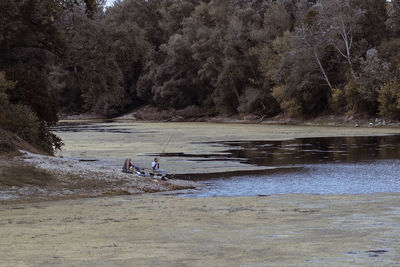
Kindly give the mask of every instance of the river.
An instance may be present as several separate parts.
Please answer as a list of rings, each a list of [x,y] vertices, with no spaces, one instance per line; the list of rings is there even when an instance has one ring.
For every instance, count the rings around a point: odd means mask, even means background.
[[[400,129],[370,128],[291,126],[251,124],[183,123],[155,123],[84,121],[63,122],[52,130],[65,141],[65,147],[61,153],[63,157],[86,161],[98,161],[104,165],[116,168],[121,168],[123,160],[128,157],[133,158],[134,162],[143,168],[149,167],[154,156],[160,157],[161,165],[172,177],[195,180],[205,185],[202,189],[180,192],[175,194],[192,197],[235,196],[246,196],[297,193],[322,194],[356,194],[390,192],[400,192]]]

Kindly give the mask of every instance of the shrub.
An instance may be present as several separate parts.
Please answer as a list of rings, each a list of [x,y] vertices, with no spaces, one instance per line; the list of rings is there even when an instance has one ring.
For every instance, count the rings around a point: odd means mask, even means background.
[[[291,117],[297,117],[302,115],[302,106],[300,102],[297,98],[291,97],[286,96],[285,87],[282,85],[281,85],[273,87],[272,95],[276,100],[279,104],[282,111],[286,114]]]
[[[400,119],[400,83],[398,79],[387,82],[380,88],[378,97],[379,107],[379,114],[385,117],[393,119]]]
[[[253,88],[248,88],[245,92],[240,98],[240,103],[238,111],[245,114],[248,113],[252,113],[257,115],[272,116],[276,115],[279,111],[279,106],[277,102],[273,96],[259,89]]]
[[[61,139],[49,131],[46,123],[40,120],[30,107],[20,104],[11,104],[5,91],[14,89],[15,83],[6,80],[3,72],[0,72],[0,126],[5,129],[15,133],[21,138],[46,152],[51,153],[56,149],[60,149],[63,144]],[[4,151],[11,149],[13,146],[7,142],[2,145]]]
[[[0,153],[8,153],[16,151],[16,149],[15,145],[10,142],[6,142],[5,140],[0,140]]]
[[[281,108],[285,113],[291,117],[298,117],[302,115],[302,106],[296,98],[290,98],[290,99],[283,101],[280,106],[281,106]]]
[[[263,95],[262,91],[259,90],[254,88],[249,88],[251,89],[246,90],[244,94],[240,97],[240,101],[238,109],[241,113],[249,113],[256,112],[261,109],[262,109],[263,101]]]
[[[392,70],[396,73],[400,73],[400,38],[389,40],[385,41],[384,39],[379,47],[379,51],[380,55],[385,61],[389,62]]]
[[[61,138],[51,132],[48,127],[46,123],[47,122],[42,121],[38,129],[37,137],[37,141],[36,143],[43,149],[47,152],[51,152],[50,153],[54,152],[54,150],[60,150],[64,144]]]
[[[346,109],[348,113],[353,114],[360,114],[364,113],[368,110],[368,106],[361,96],[360,92],[363,90],[362,86],[357,80],[357,79],[352,77],[345,86],[344,88],[344,92],[346,100]]]
[[[5,79],[5,74],[2,72],[0,72],[0,125],[6,124],[7,120],[5,113],[8,111],[9,105],[9,98],[7,94],[6,93],[7,90],[12,89],[15,85],[16,84]]]
[[[33,111],[27,106],[19,104],[13,105],[11,104],[7,113],[6,114],[8,122],[6,125],[7,129],[15,133],[19,136],[25,140],[30,142],[34,142],[35,137],[37,134],[40,124],[37,117]]]
[[[337,88],[333,88],[332,90],[331,97],[329,102],[331,110],[336,114],[340,114],[345,112],[347,103],[345,94],[343,90]]]

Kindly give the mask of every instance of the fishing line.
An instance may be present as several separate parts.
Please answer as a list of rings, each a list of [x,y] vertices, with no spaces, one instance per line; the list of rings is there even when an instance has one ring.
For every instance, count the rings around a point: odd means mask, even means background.
[[[164,147],[161,153],[160,152],[159,155],[159,162],[161,158],[161,154],[163,154],[165,151],[172,138],[173,134],[174,133],[172,133],[164,146]]]

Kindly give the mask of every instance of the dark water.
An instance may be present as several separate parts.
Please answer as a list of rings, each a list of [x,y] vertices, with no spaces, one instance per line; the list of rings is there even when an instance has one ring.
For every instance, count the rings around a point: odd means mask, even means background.
[[[223,152],[229,155],[224,155],[172,153],[165,153],[161,155],[164,157],[177,157],[190,158],[194,157],[203,158],[199,161],[216,160],[224,161],[228,158],[243,163],[261,166],[287,166],[322,163],[354,163],[367,160],[394,159],[400,159],[400,135],[395,136],[353,137],[342,137],[306,138],[284,141],[229,141],[214,143],[208,143],[229,148]]]
[[[126,128],[116,127],[112,125],[100,124],[74,123],[61,123],[55,127],[54,127],[50,129],[55,133],[66,132],[99,132],[118,133],[133,133],[130,129]]]
[[[227,155],[221,156],[202,155],[202,160],[235,160],[243,163],[261,166],[280,167],[274,171],[222,174],[210,174],[205,180],[199,181],[207,186],[201,190],[193,190],[183,195],[187,196],[208,197],[213,196],[241,196],[295,193],[330,194],[353,194],[387,192],[400,192],[400,136],[366,137],[305,138],[286,141],[254,141],[220,142],[215,144],[229,147]],[[188,175],[189,179],[197,180],[205,175]],[[188,154],[181,154],[180,157],[192,157]],[[164,156],[173,156],[166,153]]]

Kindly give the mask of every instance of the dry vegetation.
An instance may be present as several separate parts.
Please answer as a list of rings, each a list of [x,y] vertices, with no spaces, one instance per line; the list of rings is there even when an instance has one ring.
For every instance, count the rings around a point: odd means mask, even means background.
[[[12,166],[10,167],[0,167],[0,186],[13,186],[22,187],[26,185],[36,186],[40,187],[44,187],[52,185],[56,182],[56,178],[52,175],[46,171],[27,166]]]

